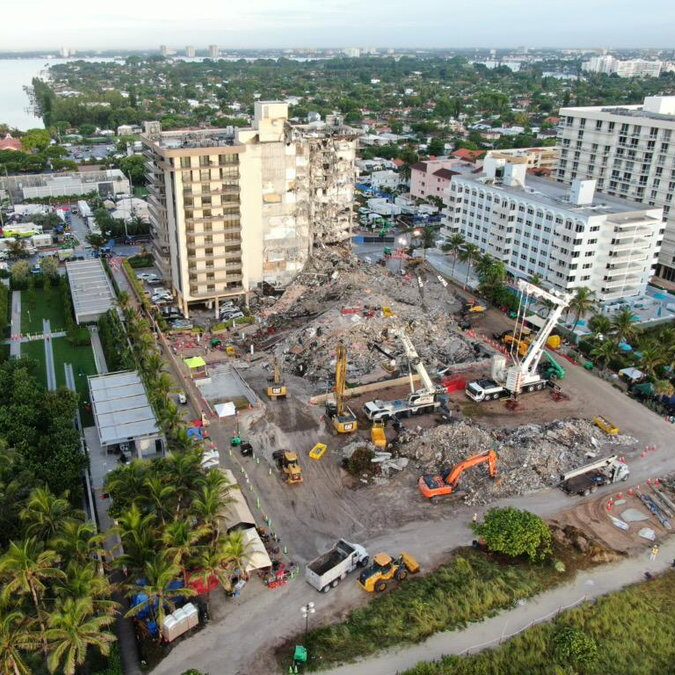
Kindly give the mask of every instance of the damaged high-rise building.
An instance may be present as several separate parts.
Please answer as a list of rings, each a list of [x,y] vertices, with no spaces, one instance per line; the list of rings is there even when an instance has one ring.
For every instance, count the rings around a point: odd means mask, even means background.
[[[143,139],[148,168],[154,258],[165,279],[170,279],[176,299],[185,313],[195,303],[217,308],[222,299],[248,293],[264,281],[277,287],[289,283],[303,267],[315,243],[337,243],[351,237],[357,130],[344,126],[339,118],[328,118],[325,124],[296,125],[289,123],[287,103],[256,102],[253,127],[233,130],[215,129],[162,132],[158,123],[146,123]]]

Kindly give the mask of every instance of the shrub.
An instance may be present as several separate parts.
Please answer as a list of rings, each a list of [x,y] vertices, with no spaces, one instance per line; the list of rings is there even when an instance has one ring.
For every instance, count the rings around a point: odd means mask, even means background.
[[[130,266],[135,269],[149,267],[153,265],[153,258],[151,254],[147,253],[148,254],[141,254],[134,256],[130,257],[127,259]]]
[[[552,536],[549,526],[539,517],[529,512],[510,507],[501,509],[495,508],[489,510],[482,524],[473,524],[473,531],[484,540],[489,550],[512,557],[519,557],[525,555],[532,561],[545,559],[551,552]]]
[[[590,666],[597,660],[598,652],[597,643],[595,639],[577,628],[568,627],[559,631],[555,636],[553,642],[554,642],[556,658],[562,664],[572,664],[576,666]]]

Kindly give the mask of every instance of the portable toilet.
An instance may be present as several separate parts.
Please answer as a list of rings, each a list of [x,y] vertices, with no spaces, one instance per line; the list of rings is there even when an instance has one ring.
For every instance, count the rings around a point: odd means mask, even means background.
[[[187,603],[183,608],[183,610],[187,616],[188,626],[191,629],[199,624],[199,612],[196,606],[191,603]]]
[[[181,634],[178,625],[178,623],[173,615],[169,615],[165,617],[164,622],[162,626],[162,635],[163,639],[167,642],[171,642],[175,639]]]

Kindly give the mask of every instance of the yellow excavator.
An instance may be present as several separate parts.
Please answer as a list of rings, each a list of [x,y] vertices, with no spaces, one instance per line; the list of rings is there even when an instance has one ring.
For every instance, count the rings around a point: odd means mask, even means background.
[[[351,409],[345,405],[344,396],[346,385],[347,355],[346,349],[342,343],[339,343],[336,352],[337,357],[336,368],[334,396],[334,401],[327,401],[325,409],[327,417],[332,420],[333,426],[338,433],[352,433],[357,431],[358,427],[357,418]]]
[[[279,398],[286,398],[287,394],[287,389],[285,385],[282,381],[280,364],[276,358],[274,361],[274,375],[273,384],[267,387],[267,395],[271,400],[275,400]]]

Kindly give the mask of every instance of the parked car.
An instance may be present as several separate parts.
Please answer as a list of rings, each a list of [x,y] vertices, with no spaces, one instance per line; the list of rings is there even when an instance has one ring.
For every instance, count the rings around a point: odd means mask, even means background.
[[[234,311],[224,313],[220,315],[221,320],[226,322],[241,318],[245,316],[243,312],[239,310],[232,310]]]
[[[146,283],[153,285],[162,283],[162,280],[158,275],[154,274],[148,274],[145,278]]]
[[[169,322],[170,327],[174,329],[180,329],[189,330],[193,328],[193,324],[191,321],[184,319],[177,319]]]
[[[139,280],[146,280],[151,277],[151,274],[146,272],[140,272],[142,273],[137,273],[136,276]]]

